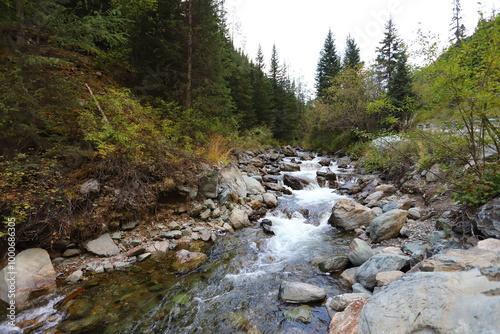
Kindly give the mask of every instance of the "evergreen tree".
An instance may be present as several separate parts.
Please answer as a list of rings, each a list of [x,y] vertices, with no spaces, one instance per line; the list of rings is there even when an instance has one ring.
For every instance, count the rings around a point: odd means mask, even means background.
[[[325,91],[330,85],[331,80],[337,75],[338,75],[341,69],[341,63],[340,58],[337,54],[332,33],[330,29],[325,40],[323,48],[320,53],[320,58],[317,65],[316,76],[316,85],[317,97],[321,99],[325,97]]]
[[[393,127],[399,128],[409,122],[413,113],[413,103],[415,96],[412,90],[412,80],[409,67],[407,63],[407,57],[403,42],[399,37],[395,26],[391,18],[386,25],[385,37],[380,48],[377,48],[378,54],[375,67],[377,80],[381,94],[381,100],[388,100],[389,104],[386,111],[387,119],[392,119]]]
[[[402,42],[398,36],[396,28],[391,17],[385,27],[384,37],[380,47],[375,50],[379,53],[376,58],[375,70],[378,82],[382,91],[387,91],[388,84],[395,71],[397,62],[402,52]]]
[[[358,67],[361,63],[360,58],[360,50],[353,38],[349,35],[347,38],[346,43],[346,49],[343,62],[343,67],[346,68],[350,68],[354,69]]]
[[[454,43],[460,43],[466,36],[466,29],[463,23],[462,13],[462,9],[461,5],[460,0],[453,0],[453,15],[451,24],[451,29],[449,29],[453,32],[454,38]]]

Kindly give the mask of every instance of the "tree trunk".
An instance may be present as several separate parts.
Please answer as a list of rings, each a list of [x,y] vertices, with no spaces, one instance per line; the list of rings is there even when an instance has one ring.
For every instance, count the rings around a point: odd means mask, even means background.
[[[192,73],[193,51],[193,28],[192,5],[192,0],[188,0],[188,39],[187,62],[187,71],[186,94],[186,99],[185,103],[187,108],[191,108],[192,104]]]

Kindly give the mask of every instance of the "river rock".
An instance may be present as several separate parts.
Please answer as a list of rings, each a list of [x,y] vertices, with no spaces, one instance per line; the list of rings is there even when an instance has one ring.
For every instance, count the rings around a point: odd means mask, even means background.
[[[340,276],[343,280],[346,285],[348,286],[352,286],[357,283],[355,276],[355,273],[358,267],[355,267],[351,268],[344,270]]]
[[[294,190],[301,190],[305,188],[310,182],[309,180],[303,179],[289,174],[285,174],[284,177],[284,184],[288,186]]]
[[[81,280],[83,279],[83,274],[82,270],[77,270],[75,271],[66,277],[66,281],[69,283],[76,283]]]
[[[267,193],[267,192],[263,194],[263,200],[267,207],[272,208],[276,207],[278,205],[278,201],[275,195],[270,193]]]
[[[141,246],[137,246],[135,247],[130,249],[126,252],[126,256],[129,257],[137,256],[138,255],[142,254],[146,252],[145,248]]]
[[[200,178],[198,186],[198,193],[204,197],[207,198],[217,198],[218,192],[218,182],[219,180],[217,171],[208,171],[204,176]]]
[[[379,201],[380,199],[384,197],[384,192],[382,191],[375,191],[367,197],[364,201],[364,203],[375,203]]]
[[[434,271],[463,271],[475,268],[480,268],[480,269],[492,267],[500,268],[500,254],[497,252],[479,249],[478,247],[466,250],[460,249],[446,249],[439,253],[419,263],[418,270],[427,272]]]
[[[238,168],[234,163],[230,163],[219,171],[219,193],[224,193],[225,190],[228,193],[230,198],[234,201],[236,201],[241,198],[245,198],[247,194],[247,188],[241,172]]]
[[[373,289],[376,285],[376,274],[380,272],[392,271],[396,270],[400,270],[409,264],[410,258],[405,256],[396,255],[390,254],[381,253],[373,256],[360,266],[356,271],[356,280],[363,285],[366,289]]]
[[[371,295],[364,293],[345,293],[347,294],[342,294],[334,296],[335,297],[328,298],[326,305],[328,307],[335,311],[340,312],[344,311],[351,303],[357,300],[362,299],[368,299],[372,296]]]
[[[283,282],[280,287],[279,293],[279,297],[283,302],[294,303],[302,303],[319,302],[323,301],[326,297],[326,290],[317,286],[305,283],[297,282]]]
[[[350,157],[346,156],[342,157],[337,160],[337,164],[339,168],[347,168],[351,161]]]
[[[309,306],[305,305],[301,305],[290,310],[288,310],[284,312],[284,316],[290,321],[296,322],[309,323],[312,321],[312,316],[311,311]]]
[[[381,241],[393,238],[398,236],[401,229],[405,223],[408,213],[406,210],[395,209],[387,212],[379,216],[372,220],[368,229],[370,239],[377,243]]]
[[[88,251],[96,255],[109,257],[116,255],[121,252],[118,247],[114,242],[108,233],[105,233],[98,238],[91,241],[87,242],[84,246]]]
[[[476,222],[477,227],[482,234],[487,237],[492,237],[500,240],[500,198],[496,198],[481,207],[478,212]]]
[[[346,256],[336,256],[329,258],[320,262],[319,265],[319,269],[323,272],[331,272],[342,271],[347,268],[350,264],[349,258]]]
[[[414,220],[419,220],[421,217],[421,213],[420,209],[415,207],[416,208],[409,208],[408,211],[408,218]]]
[[[498,239],[490,238],[488,239],[482,240],[478,242],[477,247],[478,248],[484,250],[486,250],[496,252],[500,252],[500,240]]]
[[[281,164],[280,162],[280,167],[281,171],[288,172],[300,171],[300,167],[298,164],[289,162],[282,162]]]
[[[375,254],[375,253],[367,243],[359,238],[356,238],[350,243],[348,257],[351,263],[355,266],[360,266]]]
[[[61,255],[64,257],[72,257],[77,256],[81,254],[81,250],[79,249],[66,249],[64,253]]]
[[[243,175],[243,179],[246,185],[247,191],[249,195],[257,194],[261,194],[265,192],[264,188],[260,182],[254,178],[246,175]]]
[[[351,200],[339,200],[335,205],[332,210],[332,214],[329,219],[329,224],[344,230],[354,230],[362,226],[368,226],[372,220],[376,217],[376,214],[369,208]]]
[[[384,196],[388,196],[392,195],[396,193],[397,189],[394,185],[386,184],[382,184],[377,186],[376,186],[374,190],[383,192]]]
[[[281,149],[282,154],[283,154],[287,157],[296,157],[298,155],[296,150],[292,147],[288,145]]]
[[[406,275],[372,297],[362,310],[359,320],[359,334],[382,333],[498,333],[498,326],[500,322],[500,296],[498,292],[500,288],[500,281],[490,281],[477,270],[449,273],[444,272],[436,273],[418,273]]]
[[[336,313],[332,319],[329,326],[329,334],[358,334],[359,317],[364,307],[368,301],[367,299],[358,299],[350,304],[343,312]]]
[[[251,225],[248,215],[244,210],[238,209],[233,209],[229,218],[230,223],[235,230],[241,229],[243,228]]]
[[[192,271],[198,267],[206,260],[207,256],[206,254],[197,252],[191,252],[187,250],[183,249],[176,252],[175,256],[175,260],[172,264],[172,268],[178,273],[186,273]]]
[[[400,278],[404,275],[404,273],[400,271],[389,271],[385,272],[381,272],[376,274],[376,280],[377,286],[381,287],[383,286],[387,286]]]
[[[15,256],[15,269],[8,266],[4,267],[0,272],[0,298],[9,304],[9,287],[12,282],[11,278],[13,274],[15,278],[16,294],[16,307],[21,307],[28,299],[31,292],[50,288],[55,285],[56,277],[56,273],[51,262],[49,254],[46,250],[39,248],[33,248],[22,251]]]

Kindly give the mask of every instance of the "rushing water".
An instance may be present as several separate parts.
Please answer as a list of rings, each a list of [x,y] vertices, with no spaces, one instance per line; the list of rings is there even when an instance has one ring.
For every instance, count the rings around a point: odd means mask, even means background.
[[[293,191],[293,195],[286,195],[279,198],[279,206],[265,217],[271,221],[275,236],[265,235],[257,223],[254,228],[248,228],[221,237],[208,252],[209,258],[197,271],[184,275],[175,275],[165,270],[165,260],[158,258],[139,263],[125,271],[97,275],[85,284],[86,290],[67,306],[69,318],[63,321],[67,315],[53,306],[62,298],[57,295],[43,296],[31,309],[20,314],[18,318],[22,320],[31,333],[47,333],[46,329],[55,325],[64,333],[260,333],[327,333],[329,320],[325,307],[321,305],[311,305],[313,320],[309,325],[285,319],[284,312],[296,306],[278,301],[279,285],[284,281],[295,281],[309,283],[325,288],[331,296],[346,290],[337,277],[320,272],[317,265],[321,260],[336,254],[345,254],[352,237],[340,234],[327,224],[333,203],[344,197],[327,188],[320,188],[315,181],[316,171],[321,167],[316,160],[301,163],[301,171],[291,173],[312,181],[307,190]],[[0,332],[6,328],[5,324],[0,324]],[[44,325],[37,321],[29,319],[41,319]],[[339,173],[333,164],[331,169]]]

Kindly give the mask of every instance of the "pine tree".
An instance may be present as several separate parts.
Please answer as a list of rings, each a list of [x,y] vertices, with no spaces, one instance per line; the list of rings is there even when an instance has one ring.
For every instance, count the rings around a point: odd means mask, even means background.
[[[349,68],[356,69],[361,62],[360,59],[360,50],[353,38],[349,35],[347,38],[346,43],[346,49],[343,62],[343,67],[345,68]]]
[[[406,125],[410,122],[413,115],[413,102],[416,96],[412,89],[412,79],[408,64],[407,63],[407,56],[405,52],[402,52],[398,58],[393,75],[391,77],[388,83],[387,91],[387,95],[391,104],[395,107],[395,114],[393,115],[398,121],[397,126],[400,128]]]
[[[395,71],[397,62],[402,50],[402,43],[398,36],[396,28],[391,17],[385,27],[384,38],[380,47],[375,50],[379,53],[376,58],[375,70],[378,82],[382,91],[387,91],[388,84]]]
[[[335,47],[333,35],[330,29],[325,40],[323,49],[321,50],[316,72],[316,85],[317,97],[321,99],[325,97],[325,93],[326,89],[330,86],[331,79],[338,75],[341,69],[341,65],[340,58],[337,54]]]
[[[451,29],[449,29],[453,32],[454,38],[454,43],[460,43],[466,36],[466,29],[463,23],[462,24],[463,19],[462,14],[462,9],[461,5],[460,0],[453,0],[453,15],[451,24]]]

